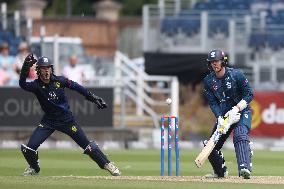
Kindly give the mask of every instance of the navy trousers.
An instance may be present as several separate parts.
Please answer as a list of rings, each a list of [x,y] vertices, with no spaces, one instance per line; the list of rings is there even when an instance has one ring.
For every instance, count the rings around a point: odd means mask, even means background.
[[[81,127],[77,124],[75,120],[73,119],[66,121],[43,119],[36,129],[33,132],[31,136],[27,145],[29,147],[35,150],[37,150],[40,145],[56,130],[66,134],[70,136],[82,149],[86,148],[90,142]]]

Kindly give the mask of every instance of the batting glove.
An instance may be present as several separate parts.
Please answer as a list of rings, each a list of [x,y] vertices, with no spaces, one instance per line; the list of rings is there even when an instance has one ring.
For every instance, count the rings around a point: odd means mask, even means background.
[[[231,125],[236,123],[239,122],[241,114],[239,113],[235,113],[237,114],[233,114],[229,115],[228,120],[228,124],[230,124]]]
[[[240,119],[240,115],[239,110],[237,106],[234,106],[232,109],[225,114],[225,117],[229,117],[229,120],[228,121],[231,125],[238,122]]]
[[[88,100],[96,104],[98,109],[102,109],[107,108],[107,104],[106,103],[102,98],[97,96],[90,92],[88,92],[87,99]]]
[[[221,116],[219,116],[217,120],[218,124],[217,122],[217,130],[223,134],[227,134],[226,133],[228,130],[230,126],[228,123],[228,120],[225,121],[223,117]]]
[[[233,108],[226,113],[224,117],[227,117],[232,115],[236,115],[239,111],[239,110],[237,106],[234,106]]]
[[[217,128],[220,133],[225,134],[227,133],[231,125],[229,121],[229,120],[228,116],[226,119],[223,119],[223,117],[219,117],[218,119],[218,123]]]

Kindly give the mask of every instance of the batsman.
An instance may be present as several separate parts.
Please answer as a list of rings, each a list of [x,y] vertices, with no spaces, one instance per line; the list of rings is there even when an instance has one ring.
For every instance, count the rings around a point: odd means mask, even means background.
[[[211,72],[204,79],[204,92],[212,111],[217,119],[217,121],[212,131],[212,135],[217,128],[223,133],[208,158],[213,168],[213,173],[206,175],[206,177],[217,178],[227,177],[228,171],[226,166],[224,157],[221,151],[223,145],[233,130],[233,140],[238,166],[239,177],[240,175],[245,179],[249,179],[251,175],[252,170],[250,142],[249,135],[251,126],[252,114],[249,105],[253,98],[253,91],[247,79],[241,71],[237,69],[227,67],[228,59],[224,52],[221,50],[213,50],[209,52],[207,60],[208,66]],[[228,121],[224,124],[224,119],[228,117]],[[205,141],[203,145],[207,145]]]
[[[21,144],[21,150],[26,160],[29,165],[22,175],[24,176],[37,175],[40,171],[38,151],[39,146],[56,130],[68,135],[84,150],[84,154],[89,155],[91,159],[95,161],[101,169],[104,169],[108,171],[114,176],[119,176],[121,171],[111,162],[108,159],[104,153],[100,149],[96,142],[89,140],[80,126],[76,121],[70,110],[69,104],[64,91],[67,88],[76,91],[85,97],[89,101],[95,103],[98,109],[102,109],[107,108],[107,105],[103,99],[95,95],[77,83],[64,77],[54,75],[53,64],[49,58],[45,57],[40,57],[37,61],[31,53],[25,59],[21,71],[19,83],[20,87],[25,90],[34,94],[37,98],[41,107],[44,112],[44,114],[39,124],[33,132],[27,144]],[[30,82],[26,81],[30,67],[36,64],[36,67],[38,78]]]

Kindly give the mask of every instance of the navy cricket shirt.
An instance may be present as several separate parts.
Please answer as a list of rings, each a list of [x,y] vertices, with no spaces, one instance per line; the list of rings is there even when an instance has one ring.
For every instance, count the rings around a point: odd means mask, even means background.
[[[25,90],[31,92],[35,94],[39,102],[42,109],[45,113],[44,118],[58,120],[64,120],[73,119],[72,112],[70,111],[70,107],[68,103],[68,100],[65,94],[64,88],[68,88],[76,91],[86,97],[88,92],[85,88],[77,83],[62,76],[58,76],[52,75],[49,83],[47,84],[43,83],[40,79],[36,79],[31,82],[26,82],[26,78],[22,77],[20,78],[19,83],[20,87]]]

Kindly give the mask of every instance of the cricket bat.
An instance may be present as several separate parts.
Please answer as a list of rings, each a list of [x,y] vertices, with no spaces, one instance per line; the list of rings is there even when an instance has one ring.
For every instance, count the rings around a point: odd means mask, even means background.
[[[195,163],[198,168],[202,167],[202,166],[205,162],[208,157],[214,148],[222,134],[221,132],[224,127],[222,127],[228,123],[228,117],[226,117],[223,124],[220,128],[215,130],[215,131],[206,145],[200,153],[195,160]]]

